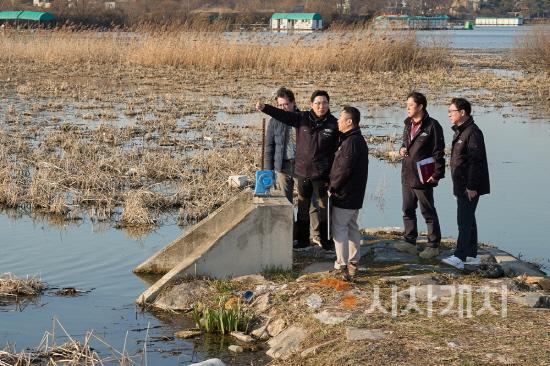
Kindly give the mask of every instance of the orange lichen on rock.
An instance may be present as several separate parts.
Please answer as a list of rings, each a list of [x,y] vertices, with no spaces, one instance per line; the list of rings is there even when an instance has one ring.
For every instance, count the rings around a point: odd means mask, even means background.
[[[341,302],[342,306],[346,309],[352,309],[356,307],[357,305],[357,297],[351,294],[349,294],[342,297]]]
[[[325,278],[318,282],[319,287],[320,286],[333,288],[338,291],[341,291],[349,288],[350,284],[347,282],[341,280],[335,279]]]

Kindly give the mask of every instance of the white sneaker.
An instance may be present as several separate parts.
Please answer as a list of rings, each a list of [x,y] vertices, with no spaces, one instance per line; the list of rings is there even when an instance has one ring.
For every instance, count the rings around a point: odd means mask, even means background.
[[[454,256],[452,256],[442,259],[442,262],[458,269],[464,270],[464,262],[459,258],[453,255]]]
[[[477,265],[481,264],[481,259],[477,257],[466,257],[466,261],[464,263],[466,264]]]

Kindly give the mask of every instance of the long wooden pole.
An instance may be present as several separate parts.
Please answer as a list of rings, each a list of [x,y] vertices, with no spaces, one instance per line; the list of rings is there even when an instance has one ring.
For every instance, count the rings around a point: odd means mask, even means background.
[[[262,118],[262,143],[261,150],[262,148],[261,159],[261,170],[264,170],[265,166],[264,162],[265,158],[265,148],[266,128],[266,119],[264,118]]]

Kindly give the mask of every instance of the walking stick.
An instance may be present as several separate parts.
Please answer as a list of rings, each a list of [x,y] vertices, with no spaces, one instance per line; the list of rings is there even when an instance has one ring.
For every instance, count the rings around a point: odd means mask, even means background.
[[[264,162],[265,160],[265,147],[266,123],[266,119],[264,118],[262,118],[262,144],[261,163],[261,170],[264,170],[265,166]]]
[[[331,238],[331,194],[332,193],[328,192],[327,205],[327,240],[330,240]]]

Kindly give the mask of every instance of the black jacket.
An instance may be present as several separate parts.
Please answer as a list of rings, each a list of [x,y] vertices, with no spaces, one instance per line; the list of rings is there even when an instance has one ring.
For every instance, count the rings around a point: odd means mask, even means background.
[[[345,209],[358,209],[362,208],[366,187],[368,175],[368,146],[359,128],[355,128],[341,135],[339,148],[335,155],[334,162],[330,174],[329,190],[332,194],[331,199],[334,206]]]
[[[452,128],[455,132],[452,143],[451,160],[451,172],[453,183],[453,193],[457,196],[465,194],[466,188],[477,191],[478,195],[482,195],[490,193],[490,185],[487,159],[483,133],[475,123],[471,116],[466,122],[459,126],[453,126]]]
[[[319,120],[315,118],[312,111],[304,112],[287,112],[266,104],[263,110],[263,112],[280,121],[296,128],[296,150],[294,174],[299,177],[303,178],[318,179],[328,179],[328,178],[338,144],[339,133],[337,125],[337,120],[329,111],[323,118]]]
[[[287,143],[289,136],[293,131],[291,129],[292,127],[281,122],[272,117],[268,124],[266,131],[265,145],[264,168],[268,170],[282,171],[283,161],[286,149],[287,149]],[[295,111],[300,112],[297,108]],[[290,159],[294,159],[293,155]]]
[[[429,187],[437,186],[437,184],[429,183],[422,184],[420,181],[416,163],[428,157],[433,157],[435,161],[435,170],[433,177],[439,180],[444,177],[445,169],[445,163],[444,152],[445,146],[443,130],[438,121],[432,118],[426,113],[421,122],[421,126],[411,141],[410,134],[412,122],[411,118],[405,119],[404,123],[403,142],[402,147],[406,147],[408,155],[403,158],[402,163],[402,184],[419,189],[425,189]]]

